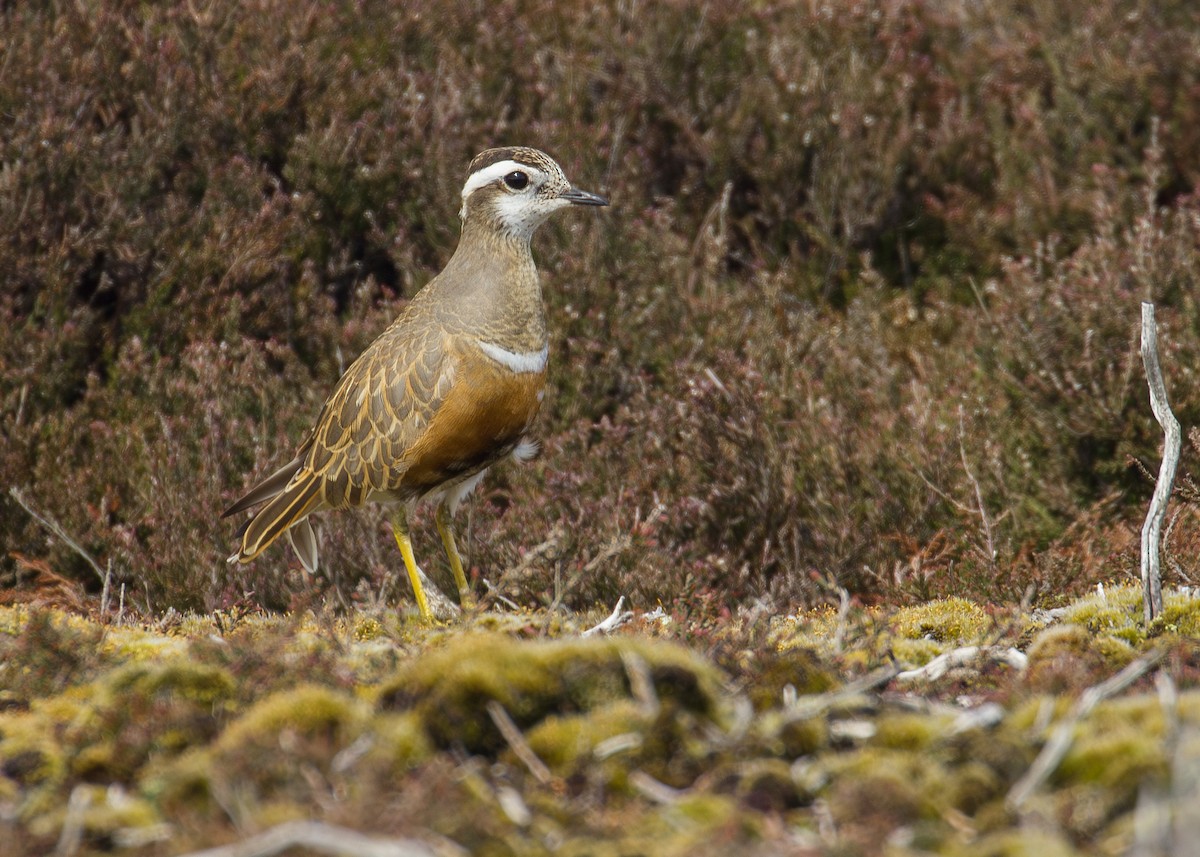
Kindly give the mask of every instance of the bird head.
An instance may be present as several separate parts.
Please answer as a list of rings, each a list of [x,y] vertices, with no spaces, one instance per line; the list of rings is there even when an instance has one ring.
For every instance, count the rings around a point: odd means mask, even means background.
[[[561,167],[549,156],[536,149],[521,147],[487,149],[472,160],[462,192],[462,207],[459,214],[465,224],[476,222],[490,226],[493,230],[528,241],[537,227],[556,211],[575,205],[596,206],[609,205],[607,200],[595,194],[575,188],[567,179]]]

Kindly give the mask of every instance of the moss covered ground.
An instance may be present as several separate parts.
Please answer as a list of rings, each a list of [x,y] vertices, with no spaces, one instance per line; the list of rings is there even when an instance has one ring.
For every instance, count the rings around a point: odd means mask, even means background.
[[[1047,615],[947,599],[902,609],[858,608],[777,616],[738,614],[698,643],[694,631],[663,613],[639,614],[607,636],[579,634],[592,617],[479,612],[450,625],[427,626],[397,613],[175,616],[155,623],[104,623],[58,610],[22,606],[0,609],[0,820],[10,853],[173,855],[240,841],[290,822],[315,822],[389,841],[424,844],[434,854],[1126,854],[1136,847],[1177,846],[1196,803],[1195,774],[1200,762],[1200,643],[1185,629],[1200,616],[1200,601],[1172,592],[1166,620],[1143,628],[1137,591],[1117,586]],[[1068,738],[1060,757],[1029,785],[1035,761],[1057,731]],[[1129,685],[1086,706],[1089,690],[1132,666]]]
[[[1152,854],[1198,840],[1196,684],[1200,615],[1186,590],[1200,577],[1200,63],[1200,13],[1194,0],[905,0],[634,3],[623,0],[193,0],[0,2],[0,855],[177,854],[265,837],[335,836],[353,852],[479,854]],[[611,208],[546,224],[533,242],[545,292],[551,354],[535,462],[495,468],[459,513],[460,544],[481,610],[442,627],[418,624],[383,509],[317,516],[322,574],[307,576],[282,544],[244,568],[226,564],[239,523],[219,516],[250,484],[290,458],[346,366],[444,265],[458,238],[459,193],[472,155],[508,143],[549,151],[578,185],[611,197]],[[1140,619],[1138,537],[1163,444],[1143,383],[1137,325],[1143,300],[1156,305],[1162,366],[1172,405],[1187,436],[1162,546],[1167,611],[1147,628]],[[450,589],[429,509],[413,516],[414,549],[435,584]],[[624,596],[638,616],[608,638],[580,637]]]

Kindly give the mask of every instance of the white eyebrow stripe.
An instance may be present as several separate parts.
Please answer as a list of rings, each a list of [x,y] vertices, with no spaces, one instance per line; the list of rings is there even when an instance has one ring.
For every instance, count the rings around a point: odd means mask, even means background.
[[[504,160],[478,170],[469,176],[462,190],[462,197],[465,203],[466,198],[477,189],[486,185],[514,171],[522,171],[530,174],[531,178],[538,177],[545,178],[545,173],[535,167],[512,160]]]
[[[547,366],[549,350],[548,344],[540,350],[535,352],[515,353],[495,344],[482,340],[478,340],[479,347],[486,355],[511,371],[519,374],[543,372]]]

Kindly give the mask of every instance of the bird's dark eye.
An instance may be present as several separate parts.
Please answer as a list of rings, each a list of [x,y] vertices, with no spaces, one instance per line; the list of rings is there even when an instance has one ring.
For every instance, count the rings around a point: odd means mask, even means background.
[[[511,189],[516,190],[522,190],[529,184],[529,176],[525,172],[519,171],[515,171],[506,175],[503,180],[506,185]]]

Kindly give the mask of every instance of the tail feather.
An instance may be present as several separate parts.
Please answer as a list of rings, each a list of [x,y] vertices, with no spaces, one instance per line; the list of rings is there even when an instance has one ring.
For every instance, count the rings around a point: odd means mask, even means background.
[[[256,485],[241,498],[222,513],[221,517],[225,518],[246,510],[278,495],[283,491],[300,468],[302,462],[301,458],[297,457],[267,477]]]
[[[257,556],[273,542],[292,527],[307,517],[321,502],[321,478],[308,472],[303,477],[280,492],[252,518],[242,534],[240,552],[237,556],[239,561],[248,562]]]
[[[287,531],[287,535],[295,553],[308,573],[313,574],[317,572],[319,564],[318,549],[315,533],[310,522],[307,517],[300,520]]]

